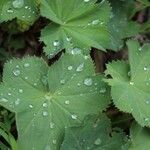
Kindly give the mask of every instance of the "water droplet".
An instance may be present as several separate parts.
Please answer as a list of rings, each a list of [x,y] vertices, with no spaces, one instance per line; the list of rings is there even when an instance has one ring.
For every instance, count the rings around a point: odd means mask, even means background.
[[[45,85],[47,85],[47,76],[43,76],[42,79],[42,83]]]
[[[19,76],[20,74],[21,73],[19,69],[15,69],[14,71],[13,69],[13,73],[15,76]]]
[[[19,105],[20,101],[20,99],[18,97],[16,101],[15,100],[15,105]]]
[[[130,82],[130,85],[134,85],[134,82]]]
[[[101,88],[100,91],[100,93],[105,93],[106,92],[106,88]]]
[[[77,115],[73,114],[72,116],[71,114],[71,118],[75,120],[77,119]]]
[[[71,37],[67,37],[66,39],[69,43],[72,39]]]
[[[128,74],[129,78],[131,75],[131,71],[129,71]]]
[[[13,13],[14,11],[10,9],[9,10],[8,8],[7,13]]]
[[[149,121],[149,118],[144,118],[144,122],[145,120],[146,122]]]
[[[34,83],[34,86],[37,86],[37,83]]]
[[[87,78],[84,80],[84,84],[88,86],[91,86],[93,82],[91,78]]]
[[[5,102],[5,103],[9,101],[5,98],[1,98],[1,102]]]
[[[63,79],[61,80],[60,81],[61,84],[65,84],[65,80]]]
[[[24,0],[14,0],[12,3],[13,7],[16,8],[22,8],[24,5]]]
[[[33,108],[33,105],[31,104],[30,103],[29,108]]]
[[[19,89],[19,93],[23,93],[23,89]]]
[[[29,77],[25,77],[25,80],[29,79],[27,78]]]
[[[70,71],[74,68],[72,66],[68,66],[68,70]]]
[[[8,92],[8,96],[11,96],[13,94],[9,93]]]
[[[71,103],[69,102],[71,101],[67,100],[66,99],[65,104],[69,105]]]
[[[30,66],[30,64],[29,63],[25,63],[24,66],[25,68],[26,66],[26,68]]]
[[[50,124],[50,128],[53,129],[55,125],[52,121]]]
[[[47,107],[49,105],[47,103],[43,103],[43,107]]]
[[[101,143],[101,139],[99,138],[95,140],[94,144],[96,145],[100,145]]]
[[[81,84],[79,83],[76,84],[79,86],[81,86]]]
[[[99,22],[98,18],[97,20],[93,20],[92,23],[92,25],[97,25]]]
[[[144,67],[144,71],[147,71],[149,69],[146,67]]]
[[[60,42],[57,40],[56,39],[53,43],[53,46],[56,47],[60,46]]]
[[[142,49],[142,47],[140,47],[139,50],[140,52]]]
[[[91,0],[84,0],[84,2],[89,2]]]
[[[75,55],[80,54],[81,54],[81,49],[80,49],[76,47],[77,48],[73,48],[71,51],[71,54]]]
[[[82,71],[84,67],[84,63],[83,63],[79,65],[76,70],[77,72],[81,72]]]
[[[145,104],[150,104],[150,100],[145,100]]]
[[[44,111],[43,114],[43,116],[48,116],[48,112]]]
[[[51,141],[54,143],[52,144],[56,144],[56,140]]]

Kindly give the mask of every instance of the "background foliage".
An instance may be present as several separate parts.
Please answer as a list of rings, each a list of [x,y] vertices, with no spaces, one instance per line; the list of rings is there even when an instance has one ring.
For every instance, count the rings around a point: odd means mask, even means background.
[[[5,150],[145,150],[149,149],[150,131],[150,59],[150,46],[149,42],[150,38],[150,4],[149,0],[49,0],[1,0],[0,3],[0,105],[0,149]]]

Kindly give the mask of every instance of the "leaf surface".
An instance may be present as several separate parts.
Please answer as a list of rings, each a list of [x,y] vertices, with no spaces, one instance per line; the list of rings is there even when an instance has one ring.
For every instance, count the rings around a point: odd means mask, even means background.
[[[107,66],[106,75],[111,75],[112,79],[108,79],[107,81],[111,86],[111,94],[114,102],[117,107],[121,110],[132,114],[138,123],[142,125],[143,126],[150,126],[150,58],[149,60],[150,52],[150,44],[146,44],[141,47],[137,41],[128,41],[127,43],[129,51],[129,63],[124,61],[120,61],[109,63]]]
[[[62,141],[62,137],[64,132],[64,128],[74,125],[80,124],[85,116],[89,114],[96,114],[104,109],[108,105],[109,101],[109,90],[105,83],[102,81],[103,77],[95,74],[93,64],[91,60],[87,57],[84,58],[82,55],[78,55],[74,56],[70,55],[65,55],[57,62],[49,68],[43,60],[39,58],[33,57],[29,57],[22,59],[24,60],[15,59],[5,64],[3,78],[3,82],[0,86],[0,104],[11,111],[16,112],[16,120],[19,138],[18,142],[19,144],[19,149],[24,150],[35,149],[58,150]]]
[[[96,116],[87,117],[85,121],[84,122],[84,126],[78,127],[74,127],[67,129],[66,129],[64,142],[62,144],[61,150],[102,150],[102,149],[109,150],[120,150],[124,144],[124,134],[119,131],[117,134],[117,132],[113,132],[112,133],[109,119],[104,115],[100,115],[99,118],[94,117]]]
[[[45,42],[45,46],[44,50],[48,56],[52,57],[56,54],[61,50],[65,48],[67,52],[71,53],[71,50],[76,47],[80,48],[82,53],[86,54],[89,53],[89,48],[94,47],[98,49],[105,50],[107,44],[108,45],[109,45],[110,37],[109,33],[107,30],[107,26],[106,28],[108,22],[111,10],[108,2],[104,1],[100,3],[96,3],[96,1],[95,0],[91,0],[87,2],[83,0],[42,0],[41,3],[41,12],[42,16],[43,16],[53,21],[52,22],[42,30],[41,37],[41,41]]]

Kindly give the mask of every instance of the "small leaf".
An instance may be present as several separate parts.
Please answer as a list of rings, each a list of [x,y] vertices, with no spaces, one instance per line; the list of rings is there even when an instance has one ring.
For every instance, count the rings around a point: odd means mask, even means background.
[[[150,140],[150,129],[146,128],[143,128],[139,125],[135,123],[134,123],[131,128],[130,133],[131,143],[129,147],[129,150],[145,150],[149,149],[150,145],[149,138]]]
[[[56,63],[49,68],[42,59],[34,57],[29,57],[22,59],[24,60],[15,59],[5,64],[3,78],[3,82],[0,87],[0,104],[11,111],[16,112],[16,119],[19,138],[18,140],[19,144],[19,149],[23,150],[36,149],[50,149],[55,150],[59,149],[64,131],[64,128],[67,127],[80,124],[85,116],[89,114],[96,114],[104,109],[108,105],[109,101],[109,90],[105,83],[101,80],[104,78],[100,75],[95,75],[93,64],[91,60],[86,56],[85,58],[81,55],[65,55]]]
[[[37,12],[38,12],[36,5],[35,0],[6,0],[1,0],[0,11],[0,22],[4,22],[17,18],[19,20],[23,21],[25,25],[26,24],[31,24],[36,20],[38,16]]]
[[[109,18],[110,14],[110,10],[111,10],[108,2],[104,1],[100,3],[96,3],[96,1],[95,0],[91,0],[87,2],[83,0],[42,0],[41,3],[41,15],[53,21],[52,23],[51,23],[42,30],[41,39],[45,44],[44,52],[49,56],[52,57],[60,51],[65,48],[67,49],[67,52],[71,53],[72,48],[77,48],[81,49],[81,53],[88,54],[91,47],[94,47],[98,49],[105,50],[107,44],[108,45],[109,45],[110,37],[109,33],[107,30],[107,25]]]
[[[111,85],[111,94],[114,102],[117,107],[121,110],[132,114],[136,121],[143,126],[150,126],[150,58],[149,60],[150,52],[150,44],[146,44],[141,47],[137,41],[128,41],[127,43],[129,50],[129,65],[127,62],[121,61],[113,62],[108,64],[107,66],[106,75],[111,75],[112,79],[105,80]]]
[[[124,137],[123,133],[119,132],[118,133],[114,132],[111,131],[111,127],[109,119],[104,115],[100,115],[98,119],[94,116],[87,117],[85,121],[84,122],[84,126],[78,127],[74,127],[66,129],[64,142],[62,144],[61,150],[103,150],[101,149],[110,150],[120,150],[123,146],[125,142],[124,141]],[[111,137],[110,135],[111,133]]]
[[[133,15],[135,7],[135,1],[133,0],[109,0],[111,4],[112,8],[112,13],[111,18],[108,25],[110,32],[111,36],[111,40],[110,44],[108,48],[112,50],[117,51],[123,47],[123,39],[134,36],[138,34],[140,30],[140,26],[136,22],[132,21],[130,17]]]

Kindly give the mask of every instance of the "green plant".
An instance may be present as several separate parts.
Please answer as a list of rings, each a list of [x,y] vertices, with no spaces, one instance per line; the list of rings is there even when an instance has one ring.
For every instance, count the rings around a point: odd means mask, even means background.
[[[117,1],[113,0],[28,0],[2,0],[0,3],[0,17],[1,27],[0,34],[3,38],[0,42],[0,66],[1,70],[0,97],[0,149],[5,150],[109,150],[146,150],[149,148],[150,128],[150,52],[149,35],[150,28],[148,19],[145,19],[143,23],[138,23],[137,15],[144,11],[146,16],[150,15],[148,12],[150,4],[148,0],[121,0]],[[120,52],[123,56],[120,60],[112,59],[114,54],[119,54]],[[99,67],[102,72],[94,71]],[[144,36],[146,40],[141,39]],[[107,61],[104,61],[104,56]]]

